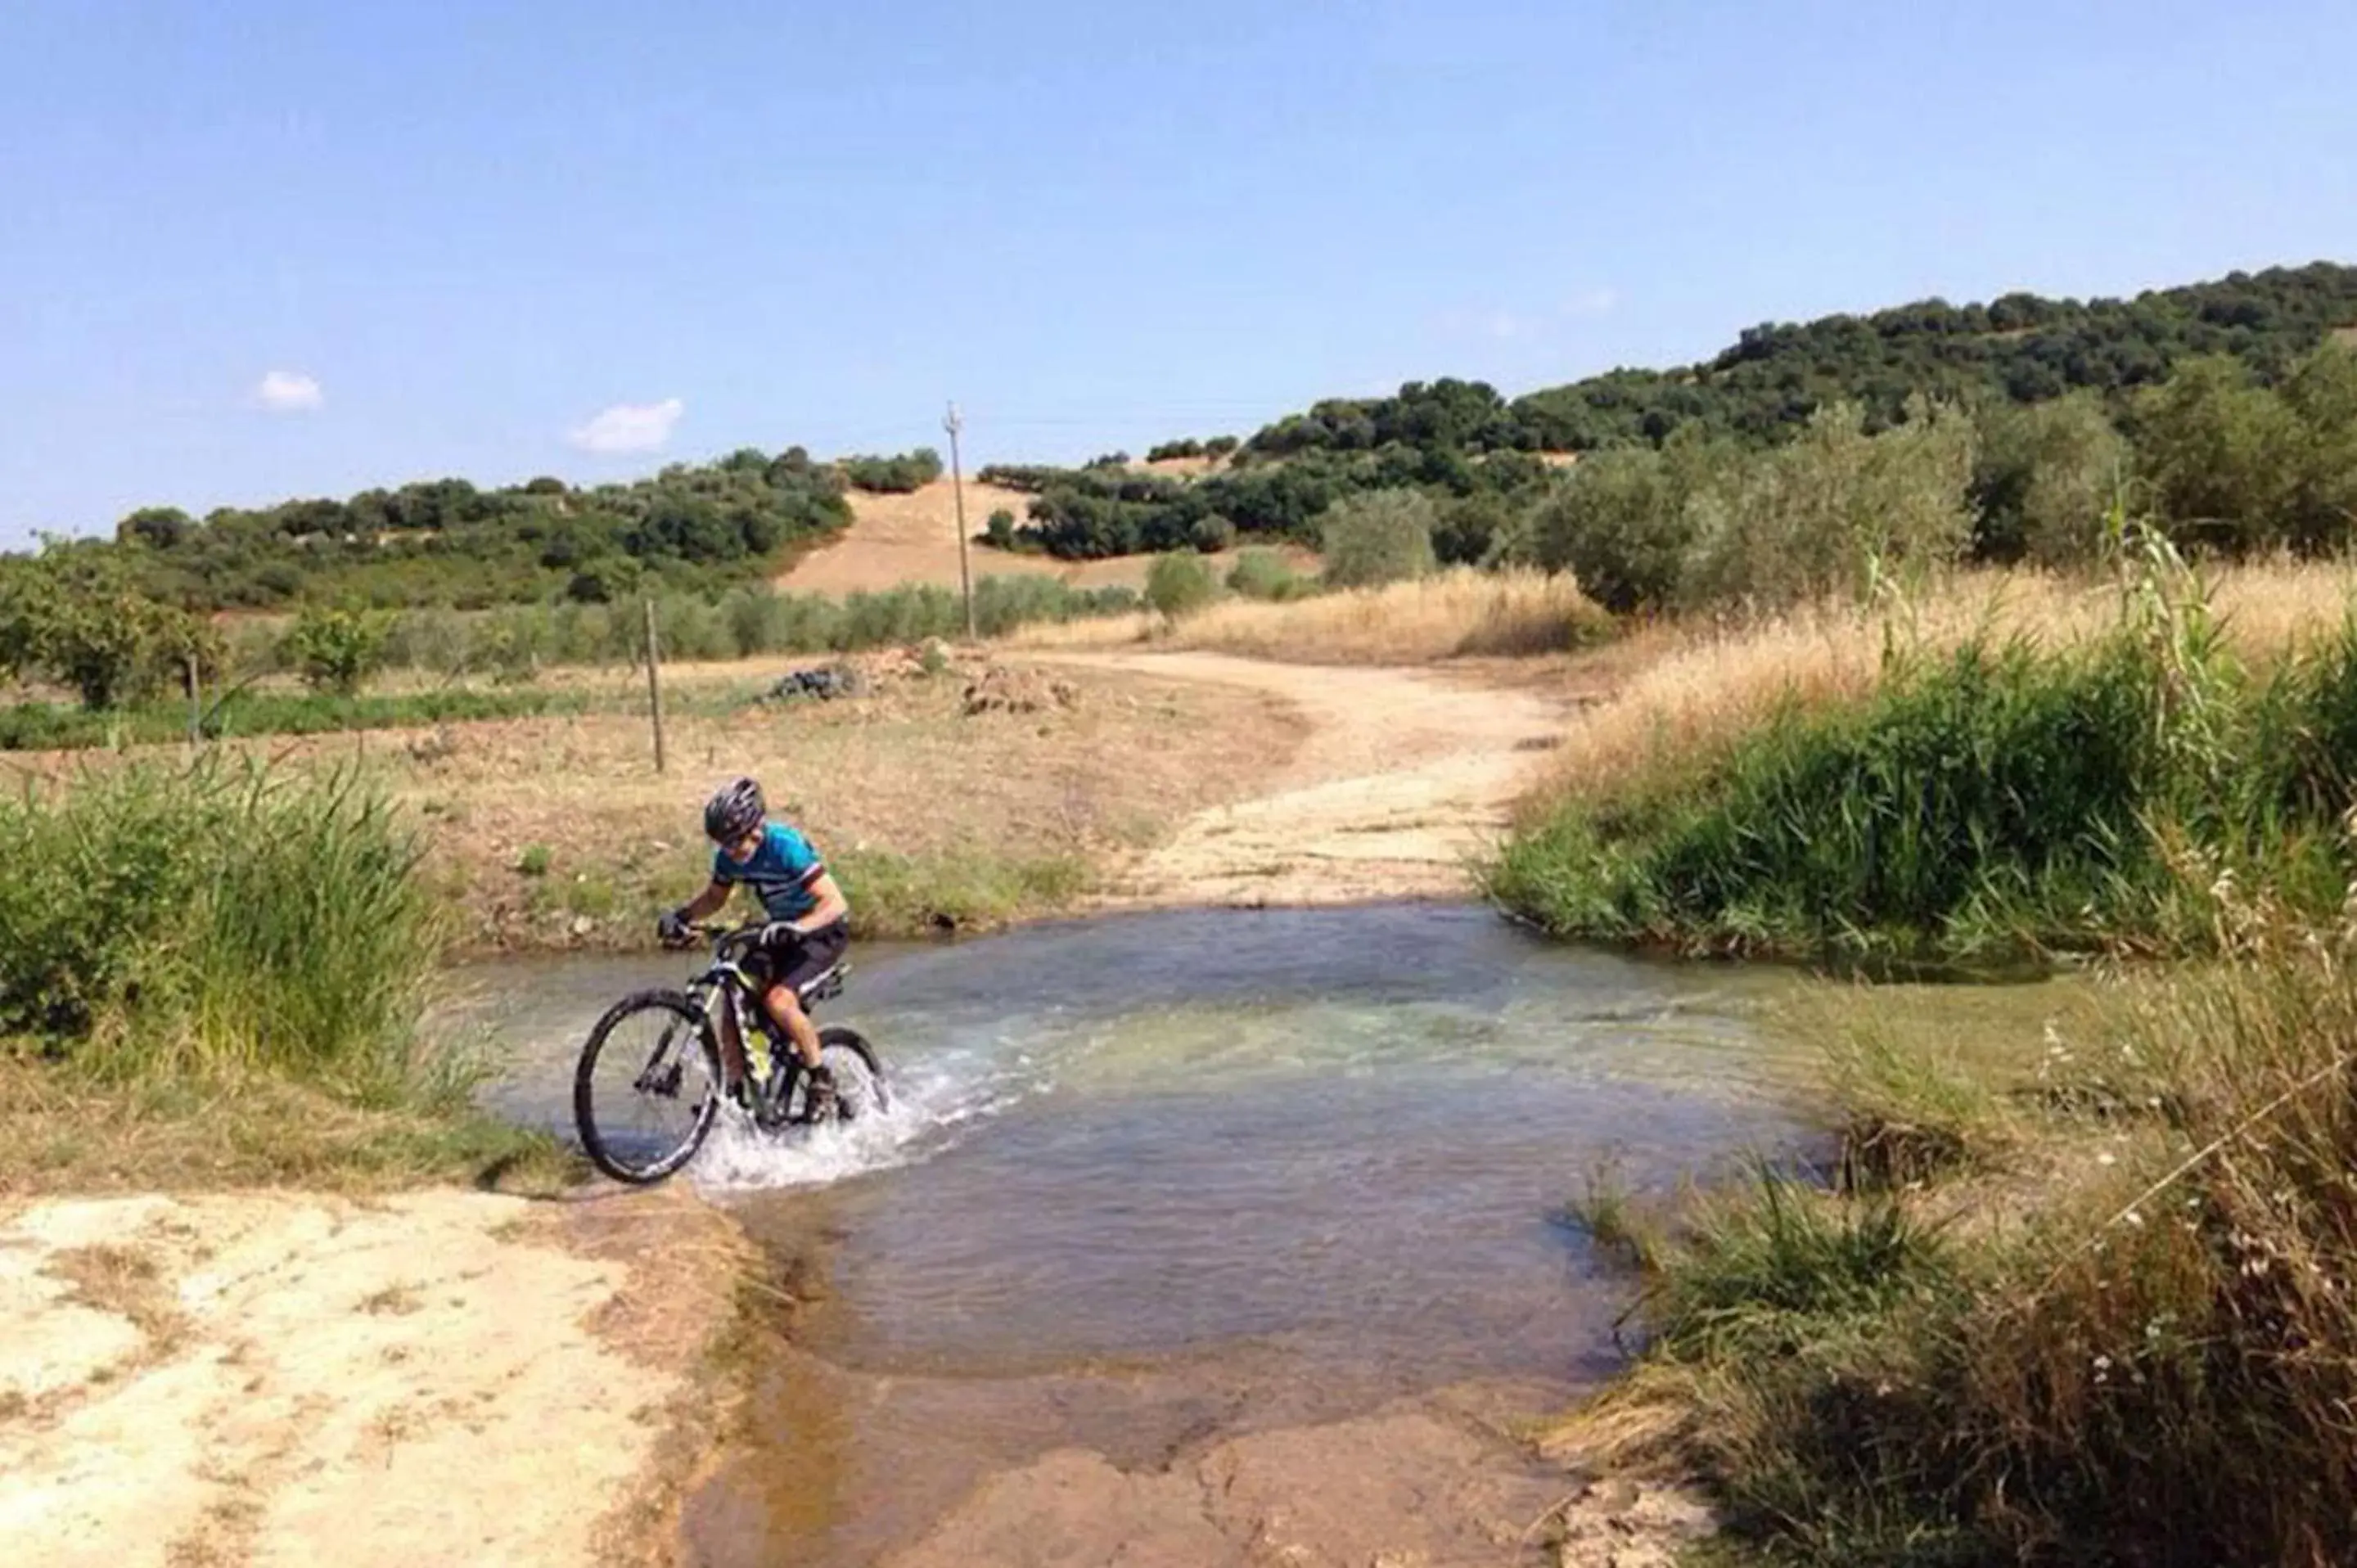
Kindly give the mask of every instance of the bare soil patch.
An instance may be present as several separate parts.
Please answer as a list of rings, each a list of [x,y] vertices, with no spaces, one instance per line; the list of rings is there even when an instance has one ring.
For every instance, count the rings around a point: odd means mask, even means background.
[[[1209,653],[1093,654],[1042,652],[1033,656],[1063,670],[1146,672],[1222,687],[1290,703],[1308,725],[1305,743],[1263,792],[1200,811],[1168,841],[1130,857],[1102,900],[1113,906],[1202,904],[1244,907],[1341,903],[1396,897],[1463,897],[1474,891],[1470,865],[1507,822],[1509,810],[1541,765],[1577,698],[1569,692],[1502,685],[1484,666],[1463,670],[1305,667]]]
[[[0,1310],[11,1329],[0,1349],[0,1530],[12,1562],[97,1568],[185,1568],[210,1563],[630,1563],[667,1557],[676,1491],[666,1467],[709,1442],[718,1417],[704,1376],[709,1350],[732,1316],[739,1244],[731,1227],[684,1193],[662,1190],[554,1205],[479,1193],[429,1192],[364,1201],[288,1194],[63,1199],[27,1207],[0,1221]]]

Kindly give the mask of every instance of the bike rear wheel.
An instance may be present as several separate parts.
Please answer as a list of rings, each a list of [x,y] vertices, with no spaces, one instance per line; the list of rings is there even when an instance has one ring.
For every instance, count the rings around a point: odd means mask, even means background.
[[[686,1164],[706,1137],[723,1095],[723,1079],[717,1053],[697,1011],[683,992],[657,990],[634,993],[615,1004],[593,1028],[577,1063],[574,1092],[575,1120],[585,1151],[602,1172],[618,1180],[640,1186],[664,1179]]]
[[[855,1029],[842,1024],[820,1026],[821,1060],[834,1079],[836,1100],[831,1121],[852,1122],[867,1115],[881,1113],[890,1107],[881,1062],[872,1046]],[[808,1122],[807,1076],[797,1066],[780,1101],[780,1123]]]

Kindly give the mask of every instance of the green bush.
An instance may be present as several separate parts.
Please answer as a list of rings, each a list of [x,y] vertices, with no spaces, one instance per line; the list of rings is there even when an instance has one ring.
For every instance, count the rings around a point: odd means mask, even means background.
[[[2131,975],[2084,1032],[2046,1051],[2033,1085],[2015,1079],[2009,1128],[2034,1140],[1996,1179],[1905,1195],[1869,1186],[1830,1194],[1787,1177],[1715,1196],[1651,1255],[1641,1312],[1649,1343],[1635,1376],[1592,1414],[1604,1433],[1633,1404],[1651,1419],[1624,1427],[1680,1433],[1678,1459],[1713,1488],[1732,1547],[1793,1568],[1993,1568],[2021,1563],[2330,1565],[2357,1561],[2357,1470],[2345,1414],[2357,1396],[2357,1328],[2338,1283],[2357,1270],[2357,1234],[2347,1197],[2357,1137],[2346,1078],[2357,1038],[2346,932],[2238,908],[2235,961],[2173,980]]]
[[[1215,598],[1217,591],[1211,568],[1200,557],[1190,553],[1176,553],[1157,556],[1149,567],[1143,597],[1148,607],[1171,619],[1178,619],[1209,605]]]
[[[182,1070],[266,1070],[310,1079],[366,1100],[395,1100],[417,1086],[413,1034],[439,952],[436,906],[417,873],[420,847],[382,800],[350,777],[283,776],[212,755],[190,767],[139,763],[81,774],[65,786],[0,801],[0,845],[11,872],[0,884],[0,1032],[39,1036],[54,1050],[128,1078]]]
[[[1735,449],[1681,436],[1663,450],[1643,447],[1609,449],[1585,456],[1537,507],[1532,523],[1530,552],[1534,563],[1549,571],[1571,571],[1586,596],[1617,614],[1665,608],[1679,600],[1694,534],[1693,497],[1739,460]]]
[[[2147,390],[2136,403],[2133,426],[2139,470],[2148,478],[2157,508],[2179,540],[2237,553],[2286,547],[2310,553],[2337,547],[2350,540],[2357,477],[2357,351],[2329,343],[2302,360],[2281,389],[2255,383],[2247,366],[2228,356],[2211,356],[2187,361],[2163,386]]]
[[[940,478],[943,470],[940,456],[933,448],[923,447],[895,456],[859,456],[842,459],[839,467],[847,483],[854,489],[877,493],[910,493]]]
[[[1372,586],[1426,575],[1437,567],[1432,534],[1438,515],[1431,498],[1415,490],[1394,489],[1356,495],[1336,504],[1326,515],[1321,532],[1325,578],[1329,585],[1341,587]]]
[[[582,691],[539,688],[489,691],[459,687],[397,695],[290,694],[243,688],[206,703],[203,733],[209,737],[321,734],[592,711],[592,694]],[[30,702],[0,707],[0,751],[76,749],[115,745],[151,745],[176,742],[188,734],[189,712],[184,701],[167,700],[98,713]]]
[[[1841,403],[1819,411],[1793,441],[1744,462],[1718,483],[1697,489],[1688,503],[1694,538],[1681,581],[1681,596],[1690,604],[1743,603],[1771,607],[1829,593],[1862,597],[1878,582],[1902,572],[1944,569],[1964,558],[1973,535],[1968,496],[1977,437],[1967,417],[1919,400],[1910,400],[1907,422],[1869,435],[1859,407]]]
[[[367,678],[380,668],[393,619],[390,615],[359,609],[308,607],[298,616],[282,641],[281,660],[296,671],[312,689],[349,696],[357,694]]]
[[[2130,448],[2094,394],[2081,392],[2027,407],[1998,403],[1983,408],[1977,415],[1978,450],[1972,487],[1975,555],[1986,561],[2010,562],[2029,557],[2057,566],[2093,561],[2100,547],[2104,514],[2131,477]]]
[[[1215,513],[1196,520],[1189,528],[1189,542],[1200,553],[1217,553],[1232,549],[1236,542],[1237,530],[1231,521]]]
[[[1226,587],[1242,597],[1267,601],[1285,601],[1302,596],[1312,589],[1309,582],[1293,570],[1279,551],[1256,548],[1242,551],[1227,575]]]

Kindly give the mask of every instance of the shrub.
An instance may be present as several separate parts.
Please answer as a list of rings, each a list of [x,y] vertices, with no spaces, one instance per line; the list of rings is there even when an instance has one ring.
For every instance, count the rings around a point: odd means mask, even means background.
[[[312,689],[350,696],[358,693],[367,678],[380,668],[393,620],[392,615],[358,609],[307,607],[297,618],[280,644],[281,661],[296,671]]]
[[[1340,587],[1372,586],[1424,576],[1437,568],[1432,535],[1437,510],[1430,498],[1417,491],[1397,489],[1356,495],[1336,504],[1328,513],[1321,532],[1325,580]]]
[[[1280,553],[1264,547],[1242,551],[1226,578],[1226,587],[1244,598],[1266,601],[1284,601],[1297,597],[1308,591],[1310,585],[1289,566]]]
[[[2233,962],[2175,980],[2133,980],[2074,1053],[2057,1040],[2040,1070],[2039,1145],[2000,1183],[1910,1200],[1882,1188],[1835,1196],[1775,1176],[1704,1205],[1680,1236],[1653,1251],[1642,1313],[1653,1336],[1636,1375],[1587,1415],[1599,1440],[1581,1458],[1609,1465],[1614,1433],[1665,1433],[1717,1490],[1737,1541],[1799,1568],[1878,1564],[2335,1564],[2357,1561],[2357,1464],[2344,1414],[2357,1398],[2357,1328],[2341,1283],[2357,1271],[2357,1226],[2347,1194],[2357,1134],[2346,1079],[2357,1042],[2349,937],[2244,906],[2232,912]],[[1991,1193],[2032,1213],[1989,1214]],[[1927,1211],[1970,1217],[1942,1233]]]
[[[101,711],[150,693],[167,682],[180,677],[192,661],[201,674],[219,669],[222,641],[209,623],[139,591],[125,556],[110,545],[52,541],[31,560],[0,562],[0,674],[42,674],[74,688],[86,707]]]
[[[1962,558],[1972,535],[1968,493],[1976,440],[1970,422],[1958,413],[1918,399],[1910,400],[1910,420],[1878,435],[1867,435],[1860,408],[1842,403],[1819,410],[1795,441],[1743,464],[1729,481],[1706,489],[1694,498],[1695,542],[1682,592],[1688,602],[1782,606],[1830,593],[1860,597],[1897,572],[1942,570]]]
[[[1197,520],[1189,528],[1189,542],[1200,553],[1217,553],[1232,548],[1238,533],[1233,523],[1226,518],[1212,513]]]
[[[1217,593],[1211,568],[1196,554],[1173,553],[1157,556],[1150,565],[1143,596],[1148,607],[1172,619],[1178,619],[1211,604]]]
[[[1983,559],[2007,562],[2029,556],[2056,565],[2089,562],[2098,553],[2104,513],[2129,477],[2129,447],[2093,393],[2077,393],[2026,408],[1999,403],[1981,412],[1979,447],[1972,489],[1975,519],[1975,553]]]
[[[877,493],[910,493],[939,478],[943,467],[938,453],[931,447],[921,447],[896,456],[859,456],[843,458],[838,466],[846,483],[855,489]]]
[[[1648,447],[1611,448],[1585,456],[1538,507],[1532,522],[1531,554],[1546,571],[1570,571],[1589,597],[1617,614],[1664,607],[1679,595],[1695,525],[1688,505],[1695,490],[1732,457],[1705,452],[1693,440],[1680,439],[1665,452]]]

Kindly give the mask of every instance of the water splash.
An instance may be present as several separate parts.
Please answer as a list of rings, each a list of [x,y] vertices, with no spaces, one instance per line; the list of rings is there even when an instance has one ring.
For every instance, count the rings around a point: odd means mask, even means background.
[[[683,1174],[704,1194],[714,1195],[820,1186],[918,1163],[955,1146],[970,1128],[1044,1088],[1046,1081],[985,1050],[961,1053],[895,1073],[889,1062],[891,1103],[881,1114],[871,1111],[853,1121],[762,1132],[734,1105],[726,1107],[696,1155]]]

